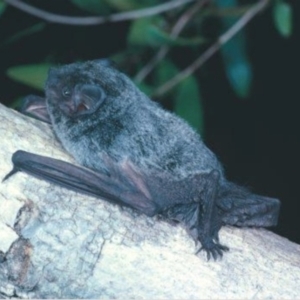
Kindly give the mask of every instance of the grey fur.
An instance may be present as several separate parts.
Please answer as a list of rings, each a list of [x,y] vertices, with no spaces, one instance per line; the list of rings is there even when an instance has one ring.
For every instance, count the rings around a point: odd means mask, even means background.
[[[114,68],[103,66],[101,62],[74,63],[57,70],[51,70],[49,78],[46,84],[46,99],[55,132],[68,152],[72,154],[77,161],[87,167],[98,170],[103,168],[101,157],[102,151],[119,161],[128,158],[141,168],[149,170],[153,169],[170,174],[176,178],[181,179],[197,173],[207,173],[214,169],[219,170],[223,177],[221,166],[215,156],[204,144],[200,137],[186,122],[175,115],[162,109],[159,105],[148,98],[144,93],[140,91],[128,77]],[[68,86],[72,89],[81,84],[94,84],[99,86],[106,92],[106,98],[98,109],[92,114],[85,115],[75,119],[71,118],[61,110],[57,110],[57,103],[61,101],[61,87]],[[87,157],[86,153],[94,153]]]

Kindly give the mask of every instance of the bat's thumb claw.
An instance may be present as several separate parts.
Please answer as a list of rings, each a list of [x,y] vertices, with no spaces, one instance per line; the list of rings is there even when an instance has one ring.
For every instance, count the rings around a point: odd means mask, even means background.
[[[3,178],[2,182],[6,181],[7,179],[19,171],[16,167],[12,167],[14,168]]]

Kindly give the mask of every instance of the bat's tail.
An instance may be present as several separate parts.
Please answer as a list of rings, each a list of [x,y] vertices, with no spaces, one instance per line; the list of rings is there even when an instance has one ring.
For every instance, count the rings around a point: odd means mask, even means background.
[[[244,226],[255,227],[271,227],[277,225],[280,207],[280,201],[274,198],[253,194],[246,189],[232,183],[228,183],[228,186],[223,193],[220,193],[217,205],[222,212],[222,220],[225,224],[244,227]]]

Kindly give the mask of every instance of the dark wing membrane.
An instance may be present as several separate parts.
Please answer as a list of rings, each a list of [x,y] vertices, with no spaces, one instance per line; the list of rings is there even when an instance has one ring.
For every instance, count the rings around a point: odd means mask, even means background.
[[[111,161],[107,162],[109,174],[100,173],[59,160],[19,150],[13,154],[12,160],[13,164],[13,169],[10,173],[6,175],[3,181],[7,179],[18,171],[22,171],[41,179],[81,193],[103,198],[108,201],[136,209],[147,215],[152,216],[157,213],[157,205],[152,201],[151,196],[145,184],[140,179],[137,173],[130,164],[126,163],[120,164]]]

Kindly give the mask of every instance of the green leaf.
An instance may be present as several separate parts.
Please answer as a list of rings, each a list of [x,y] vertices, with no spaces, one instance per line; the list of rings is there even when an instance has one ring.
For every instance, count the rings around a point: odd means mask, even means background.
[[[226,74],[229,81],[236,94],[240,97],[243,98],[247,97],[249,94],[252,82],[252,68],[246,52],[245,36],[243,32],[239,32],[238,34],[221,47],[221,53],[223,58],[225,69]],[[224,31],[231,27],[238,19],[237,17],[229,16],[225,16],[221,18],[222,24]],[[216,0],[216,4],[221,8],[236,7],[238,4],[236,0]]]
[[[5,2],[0,0],[0,16],[3,14],[7,6],[7,4]]]
[[[164,22],[162,18],[159,16],[154,16],[156,17],[141,18],[133,21],[131,25],[129,33],[127,38],[129,45],[151,46],[158,46],[161,44],[155,39],[157,39],[153,34],[152,27],[156,25],[153,24]]]
[[[175,99],[174,108],[175,113],[184,119],[195,129],[202,135],[204,130],[203,113],[203,109],[201,103],[201,98],[199,88],[195,77],[191,76],[180,83],[176,90],[176,95]]]
[[[246,54],[246,50],[244,45],[243,38],[240,33],[236,36],[221,48],[221,52],[223,57],[227,77],[231,85],[235,92],[239,97],[244,98],[248,96],[250,91],[252,80],[252,68]]]
[[[193,46],[203,44],[205,41],[205,39],[201,37],[187,38],[174,38],[170,36],[170,34],[161,29],[164,26],[165,22],[163,18],[159,16],[153,16],[155,17],[150,17],[138,19],[132,22],[129,33],[128,38],[128,43],[132,45],[146,46],[159,47],[164,45],[175,46]]]
[[[94,14],[102,15],[106,15],[110,13],[110,9],[107,3],[104,2],[106,1],[96,0],[71,0],[71,1],[73,4],[81,9]]]
[[[155,84],[157,87],[163,84],[167,81],[169,80],[177,74],[178,74],[179,70],[178,69],[174,64],[173,62],[167,59],[164,60],[160,62],[160,63],[155,70],[155,79],[154,77]]]
[[[31,87],[35,88],[39,90],[43,90],[44,88],[44,84],[47,77],[48,71],[50,67],[50,64],[34,64],[30,65],[25,65],[12,67],[8,69],[6,73],[8,77],[14,80],[22,83]]]
[[[275,25],[279,33],[284,37],[289,37],[292,33],[292,9],[290,5],[280,0],[279,0],[274,3],[273,12],[273,20],[274,18]]]

